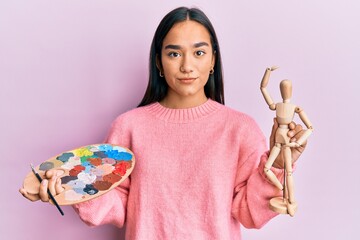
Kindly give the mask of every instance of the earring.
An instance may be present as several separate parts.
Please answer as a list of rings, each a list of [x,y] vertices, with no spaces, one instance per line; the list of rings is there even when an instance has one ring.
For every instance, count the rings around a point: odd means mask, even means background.
[[[161,78],[164,77],[164,76],[161,71],[159,71],[159,75]]]
[[[214,73],[214,69],[213,67],[210,71],[210,74],[213,74]]]

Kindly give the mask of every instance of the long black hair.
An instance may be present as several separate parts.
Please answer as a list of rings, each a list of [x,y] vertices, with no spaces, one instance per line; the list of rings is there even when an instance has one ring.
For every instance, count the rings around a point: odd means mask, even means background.
[[[215,31],[208,17],[199,9],[195,8],[179,7],[168,13],[161,21],[157,28],[151,44],[149,64],[149,80],[147,88],[143,98],[138,107],[147,105],[164,99],[168,90],[168,86],[164,78],[159,76],[159,71],[156,65],[156,57],[161,65],[161,52],[164,38],[173,26],[176,23],[188,20],[193,20],[203,25],[208,31],[210,35],[210,38],[215,57],[214,73],[209,75],[209,78],[204,88],[206,97],[207,97],[224,105],[224,93],[223,78],[221,58],[220,50]]]

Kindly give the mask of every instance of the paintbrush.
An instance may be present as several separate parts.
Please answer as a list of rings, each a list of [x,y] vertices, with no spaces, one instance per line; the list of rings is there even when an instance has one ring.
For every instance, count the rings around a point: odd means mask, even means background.
[[[61,214],[62,215],[64,215],[64,213],[57,202],[54,197],[51,193],[49,189],[47,189],[47,192],[50,198],[53,202],[54,204],[57,208]],[[34,165],[30,164],[32,171],[35,175],[36,177],[39,181],[41,183],[43,179],[40,176],[36,171],[33,166]]]

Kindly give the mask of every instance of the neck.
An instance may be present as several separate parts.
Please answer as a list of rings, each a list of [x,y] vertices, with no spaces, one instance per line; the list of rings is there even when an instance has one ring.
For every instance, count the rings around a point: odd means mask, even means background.
[[[184,109],[191,108],[199,106],[203,104],[208,100],[204,93],[204,95],[202,96],[174,96],[168,95],[161,101],[160,102],[161,105],[167,108],[178,109]]]

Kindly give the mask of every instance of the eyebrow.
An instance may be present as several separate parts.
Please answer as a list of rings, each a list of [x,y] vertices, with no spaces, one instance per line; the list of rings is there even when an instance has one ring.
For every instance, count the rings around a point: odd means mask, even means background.
[[[165,49],[171,49],[178,50],[182,48],[180,45],[176,45],[170,44],[166,46],[165,45]],[[192,46],[194,46],[194,48],[198,48],[204,46],[208,46],[210,45],[206,42],[198,42],[200,43],[196,43]]]
[[[198,42],[200,43],[195,43],[194,46],[196,48],[204,46],[208,46],[210,45],[206,42]]]

